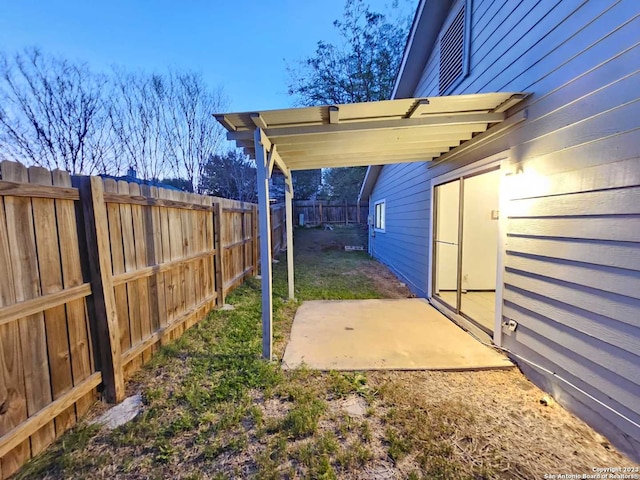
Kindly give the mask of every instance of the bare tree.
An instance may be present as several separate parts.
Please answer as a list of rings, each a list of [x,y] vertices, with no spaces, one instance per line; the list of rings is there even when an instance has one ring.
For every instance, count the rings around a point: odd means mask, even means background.
[[[87,65],[44,55],[36,48],[26,50],[11,57],[0,53],[0,156],[50,168],[61,168],[73,173],[98,173],[121,174],[129,167],[134,167],[144,179],[173,177],[187,179],[197,192],[204,163],[218,150],[224,138],[223,130],[211,115],[215,112],[225,110],[226,101],[222,92],[209,89],[200,75],[190,72],[170,72],[166,74],[150,74],[115,71],[113,76],[92,73]]]
[[[136,74],[117,70],[114,74],[115,93],[113,101],[110,106],[109,115],[111,126],[121,149],[120,161],[128,166],[135,168],[139,176],[146,179],[150,179],[163,177],[167,171],[168,164],[167,159],[168,155],[165,131],[165,113],[167,109],[168,100],[166,89],[167,80],[158,74]]]
[[[223,129],[211,115],[215,112],[223,111],[226,107],[227,102],[223,94],[220,90],[212,92],[207,87],[200,75],[190,72],[171,72],[168,77],[166,96],[167,100],[165,115],[165,138],[169,161],[174,170],[171,175],[188,179],[194,185],[194,191],[199,191],[201,177],[205,162],[217,152],[225,137]]]
[[[11,57],[0,53],[0,148],[5,157],[50,168],[61,168],[73,173],[90,173],[109,170],[114,146],[107,124],[107,111],[105,101],[109,84],[106,76],[93,74],[85,63],[73,63],[66,60],[44,55],[33,47]]]

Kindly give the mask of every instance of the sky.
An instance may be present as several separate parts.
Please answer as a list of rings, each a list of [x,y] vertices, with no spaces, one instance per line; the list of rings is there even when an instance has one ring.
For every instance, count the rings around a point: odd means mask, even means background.
[[[317,41],[338,41],[337,31],[331,23],[342,16],[344,0],[104,0],[0,0],[0,50],[9,53],[31,46],[38,46],[45,52],[75,60],[87,61],[95,71],[107,71],[114,65],[135,71],[164,71],[169,67],[200,72],[211,88],[222,87],[229,100],[229,111],[253,111],[294,106],[294,98],[287,94],[287,64],[295,66],[295,62],[313,54]],[[387,12],[392,0],[366,0],[373,11]],[[412,15],[418,0],[406,0],[401,8]]]

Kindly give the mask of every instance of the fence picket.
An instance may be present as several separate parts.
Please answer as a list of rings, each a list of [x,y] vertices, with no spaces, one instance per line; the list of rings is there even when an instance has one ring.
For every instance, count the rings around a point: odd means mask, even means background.
[[[63,290],[62,277],[62,270],[59,246],[59,234],[56,222],[55,204],[53,199],[39,198],[32,198],[32,205],[34,226],[41,291],[42,295],[52,294]],[[52,396],[54,401],[73,387],[72,379],[66,310],[64,304],[44,310],[44,315]],[[60,435],[76,422],[75,407],[71,406],[55,419],[56,437]],[[53,185],[51,174],[47,169],[39,167],[29,167],[28,172],[30,183],[48,186]]]
[[[67,303],[66,308],[73,386],[77,386],[89,377],[95,370],[93,359],[93,353],[86,299],[82,298]],[[84,283],[80,262],[78,262],[80,255],[75,207],[73,200],[56,199],[55,203],[62,271],[63,285],[65,289],[76,287]],[[78,418],[85,414],[97,398],[97,391],[93,389],[76,402],[76,413]],[[52,172],[53,185],[70,188],[72,184],[70,175],[64,171],[56,170]]]
[[[4,412],[0,412],[0,436],[7,434],[27,418],[27,406],[19,331],[17,322],[11,322],[0,327],[0,403],[5,406]],[[0,277],[0,308],[14,304],[16,300],[11,257],[5,213],[5,197],[0,196],[0,271],[4,272]],[[28,438],[0,459],[1,474],[7,477],[14,473],[18,468],[30,458],[30,442]],[[2,161],[0,165],[0,172],[5,180],[6,171]]]
[[[40,296],[39,276],[34,232],[32,202],[29,197],[5,197],[5,210],[7,225],[13,226],[9,230],[9,246],[13,260],[14,288],[17,302],[28,300]],[[40,312],[18,320],[24,375],[28,417],[33,415],[52,401],[48,363],[44,314]],[[54,423],[50,422],[31,437],[31,448],[34,455],[43,450],[55,437]],[[27,169],[20,164],[11,162],[2,162],[2,179],[10,181],[28,183]]]
[[[135,270],[141,269],[147,266],[147,250],[146,235],[143,218],[143,206],[132,204],[131,208],[133,224],[133,237],[135,252]],[[152,330],[149,307],[149,286],[148,277],[138,279],[133,282],[134,288],[137,288],[138,294],[138,305],[139,313],[138,322],[140,329],[141,341],[151,336]],[[133,196],[141,196],[141,192],[140,185],[133,183],[129,183],[129,194]],[[146,363],[150,357],[150,352],[144,351],[141,362]]]
[[[110,247],[112,262],[112,272],[114,276],[126,272],[125,265],[124,242],[124,238],[121,220],[121,209],[118,204],[110,203],[106,203],[109,231]],[[126,284],[115,286],[114,291],[116,302],[120,335],[120,339],[121,351],[126,352],[131,346],[131,342],[130,323],[128,297]],[[118,193],[118,185],[114,179],[104,179],[104,186],[105,192],[114,193]]]

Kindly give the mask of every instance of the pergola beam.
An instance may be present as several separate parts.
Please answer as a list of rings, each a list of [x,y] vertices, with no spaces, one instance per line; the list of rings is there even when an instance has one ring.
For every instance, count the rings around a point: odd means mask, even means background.
[[[436,137],[440,135],[449,135],[458,133],[479,132],[487,129],[487,121],[478,121],[470,123],[445,125],[438,124],[424,128],[417,126],[406,128],[398,127],[394,128],[390,127],[379,129],[364,129],[352,131],[345,131],[331,132],[330,139],[324,140],[330,143],[344,141],[359,142],[385,138],[410,139],[416,139],[428,137]],[[268,136],[281,147],[285,145],[301,144],[315,142],[322,138],[316,134],[308,134],[305,129],[297,136],[280,136],[284,128],[274,128],[272,134]],[[244,141],[253,140],[253,130],[227,132],[227,139],[231,141]],[[358,124],[354,124],[339,123],[338,127]],[[405,119],[398,122],[410,122],[415,120]],[[382,122],[364,122],[368,124],[378,124]],[[486,120],[494,117],[482,117]],[[329,126],[334,127],[334,125],[325,125]]]
[[[339,107],[335,106],[329,106],[328,108],[330,125],[331,124],[338,124],[339,122]]]
[[[415,118],[422,114],[422,113],[430,103],[428,99],[422,99],[417,101],[410,112],[408,116],[408,118]]]
[[[381,120],[321,125],[301,127],[282,127],[265,129],[265,134],[274,140],[288,136],[333,134],[350,132],[377,131],[389,129],[400,129],[433,126],[443,126],[464,125],[480,123],[496,123],[504,121],[506,117],[505,113],[460,113],[456,114],[438,115],[423,116],[425,117],[394,120]]]
[[[277,155],[277,148],[275,144],[272,144],[272,145],[268,153],[267,163],[268,167],[268,174],[269,178],[271,178],[275,161],[275,159]]]
[[[228,131],[236,131],[237,129],[235,125],[230,121],[226,115],[214,115],[214,116],[218,122],[224,126]]]
[[[357,149],[351,149],[341,154],[330,148],[308,149],[299,149],[286,152],[286,156],[294,161],[298,158],[304,157],[306,159],[315,160],[319,158],[326,158],[329,160],[335,160],[337,156],[344,158],[356,157],[361,158],[369,158],[373,159],[391,156],[426,155],[432,152],[447,152],[449,148],[458,146],[461,142],[452,142],[450,143],[444,142],[422,145],[415,145],[395,148],[391,151],[384,153],[371,153],[371,151],[363,148]],[[277,148],[279,152],[284,155],[280,148]]]
[[[377,161],[384,163],[398,161],[402,163],[423,158],[430,158],[438,156],[445,152],[449,151],[449,147],[445,146],[438,148],[431,148],[427,150],[411,152],[400,152],[396,154],[373,155],[369,153],[360,155],[356,153],[348,155],[344,155],[337,158],[331,155],[309,156],[295,160],[290,160],[289,165],[289,169],[295,169],[300,163],[309,164],[326,164],[327,167],[333,167],[340,163],[353,164],[354,162],[368,165],[373,164]]]
[[[265,130],[267,129],[267,124],[264,120],[260,113],[252,113],[250,116],[252,120],[256,127],[260,129]]]
[[[363,166],[368,166],[374,164],[382,164],[387,165],[394,164],[418,162],[431,162],[436,156],[431,157],[423,156],[417,156],[392,160],[386,159],[384,161],[374,162],[370,159],[359,160],[355,159],[351,160],[345,160],[339,159],[338,161],[330,163],[326,161],[316,162],[304,162],[306,161],[296,162],[293,161],[289,162],[289,170],[293,172],[294,171],[327,168],[354,167]]]
[[[297,137],[290,137],[274,138],[280,148],[284,146],[322,142],[326,144],[343,143],[349,141],[353,143],[366,142],[364,143],[394,141],[398,142],[407,141],[424,140],[428,138],[440,138],[445,136],[449,137],[461,134],[467,134],[471,132],[483,131],[487,129],[487,123],[481,123],[445,126],[439,126],[398,129],[386,129],[373,131],[344,132],[331,134],[330,136],[325,137],[317,135],[301,135]],[[236,132],[232,135],[241,135],[243,132]]]
[[[275,145],[268,137],[262,129],[259,128],[254,131],[254,137],[260,138],[261,146],[262,144],[268,153],[267,160],[267,167],[269,167],[269,164],[272,160],[284,175],[286,177],[290,176],[290,172],[289,169],[280,155],[275,147]],[[269,175],[271,174],[272,168],[269,168]],[[258,149],[256,145],[256,154]]]
[[[470,132],[466,134],[439,136],[435,139],[429,137],[425,137],[411,140],[396,140],[391,138],[367,142],[368,152],[375,151],[391,146],[394,152],[413,150],[428,150],[432,147],[455,144],[471,139],[474,135]],[[330,144],[320,143],[314,143],[295,144],[285,145],[278,143],[278,150],[281,155],[286,157],[293,156],[301,156],[307,153],[318,154],[318,152],[327,153],[340,154],[361,153],[363,150],[362,146],[349,144],[346,142],[334,142]]]
[[[289,169],[282,158],[277,148],[276,144],[272,144],[273,158],[275,164],[282,173],[283,173],[286,178],[290,177]]]

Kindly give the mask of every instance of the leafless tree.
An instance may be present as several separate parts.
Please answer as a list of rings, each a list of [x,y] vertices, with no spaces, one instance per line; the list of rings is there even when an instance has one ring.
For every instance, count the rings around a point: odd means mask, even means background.
[[[163,177],[167,171],[168,164],[167,159],[168,155],[165,131],[165,116],[169,99],[166,90],[167,80],[160,75],[156,74],[131,73],[117,70],[114,74],[115,94],[109,110],[109,116],[112,128],[121,149],[119,161],[127,166],[134,167],[141,178],[150,179]]]
[[[92,173],[110,170],[114,144],[107,123],[107,110],[105,100],[108,96],[109,81],[106,76],[92,73],[86,64],[43,55],[38,49],[32,48],[16,54],[12,57],[0,53],[0,148],[4,157],[50,168],[61,168],[73,173]]]
[[[194,191],[199,192],[200,180],[205,162],[218,151],[225,137],[223,129],[212,116],[213,113],[222,111],[226,108],[227,102],[222,92],[209,90],[200,75],[190,72],[172,72],[168,75],[166,95],[167,101],[165,115],[165,138],[169,163],[174,170],[171,175],[188,179],[194,185]]]
[[[223,130],[211,115],[226,108],[226,100],[221,90],[212,91],[198,73],[170,71],[166,74],[129,73],[120,69],[110,76],[93,73],[86,64],[44,55],[33,47],[10,57],[0,53],[0,156],[50,168],[61,168],[73,173],[96,173],[121,174],[129,167],[134,167],[140,176],[147,179],[169,177],[186,179],[198,190],[204,162],[217,152],[224,138]]]

